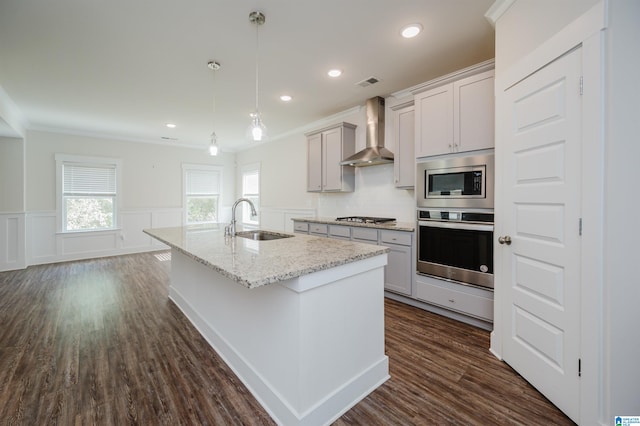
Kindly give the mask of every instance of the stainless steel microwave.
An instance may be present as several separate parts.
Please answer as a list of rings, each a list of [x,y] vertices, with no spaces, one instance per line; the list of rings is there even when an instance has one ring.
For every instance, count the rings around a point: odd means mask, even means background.
[[[416,200],[418,208],[469,208],[494,209],[494,158],[493,151],[467,155],[448,156],[436,159],[426,159],[422,161],[418,160],[416,178]]]

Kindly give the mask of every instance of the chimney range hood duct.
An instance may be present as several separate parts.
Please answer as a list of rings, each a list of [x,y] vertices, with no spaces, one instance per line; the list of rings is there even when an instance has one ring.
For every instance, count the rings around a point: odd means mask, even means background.
[[[346,159],[341,162],[340,165],[358,167],[392,163],[394,162],[394,154],[384,147],[385,119],[385,100],[381,97],[375,97],[366,100],[366,117],[367,121],[366,134],[366,139],[367,147]]]

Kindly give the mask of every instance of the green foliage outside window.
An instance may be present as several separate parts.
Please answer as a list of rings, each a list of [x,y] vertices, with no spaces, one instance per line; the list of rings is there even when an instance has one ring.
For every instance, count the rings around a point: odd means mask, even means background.
[[[112,197],[104,198],[65,197],[66,226],[66,230],[72,231],[75,230],[90,230],[109,229],[114,227],[114,201]]]
[[[187,202],[187,223],[217,222],[218,212],[217,213],[218,201],[217,196],[213,197],[188,197]]]

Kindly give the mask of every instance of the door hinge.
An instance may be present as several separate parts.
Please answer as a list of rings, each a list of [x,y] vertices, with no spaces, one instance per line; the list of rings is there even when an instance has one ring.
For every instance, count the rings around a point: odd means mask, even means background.
[[[579,218],[579,234],[581,237],[582,233],[582,227],[583,229],[582,222],[582,218]]]
[[[580,95],[583,95],[583,91],[584,85],[583,76],[580,76],[579,87]]]
[[[581,377],[581,359],[578,359],[578,377]]]

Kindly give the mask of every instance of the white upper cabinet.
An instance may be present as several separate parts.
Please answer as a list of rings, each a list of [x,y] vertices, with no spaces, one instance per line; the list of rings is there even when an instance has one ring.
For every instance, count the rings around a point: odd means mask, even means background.
[[[313,132],[307,134],[308,152],[308,179],[307,192],[350,192],[354,190],[355,178],[354,168],[349,166],[341,166],[339,162],[355,153],[355,125],[348,123],[342,123]]]
[[[397,188],[414,188],[415,164],[415,123],[414,106],[412,102],[410,105],[393,110],[393,129],[396,145],[394,156],[394,183]]]
[[[453,84],[449,84],[420,93],[415,96],[415,157],[421,157],[453,152],[454,135],[453,134],[453,114],[454,110],[453,103]]]
[[[469,151],[493,148],[495,144],[494,119],[495,114],[494,77],[494,71],[493,70],[465,78],[454,83],[454,146],[456,152]]]
[[[322,191],[322,137],[321,133],[307,136],[308,153],[308,168],[307,191]]]
[[[416,94],[415,99],[415,154],[417,158],[422,157],[484,149],[494,147],[494,70],[481,73]]]

